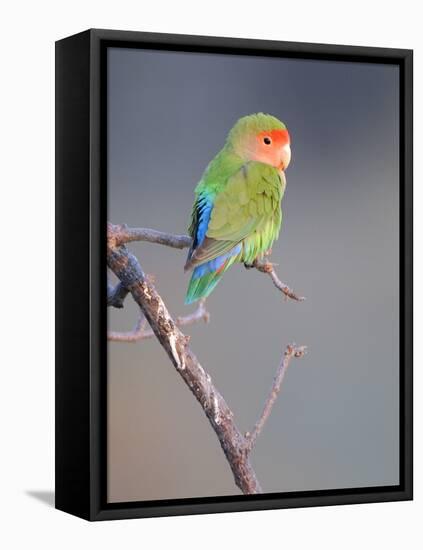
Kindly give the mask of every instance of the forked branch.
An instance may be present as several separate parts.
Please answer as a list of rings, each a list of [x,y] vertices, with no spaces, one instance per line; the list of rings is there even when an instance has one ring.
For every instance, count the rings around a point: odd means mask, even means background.
[[[200,320],[208,321],[209,317],[204,301],[200,301],[196,310],[189,315],[173,319],[161,297],[156,290],[152,278],[145,275],[137,259],[127,250],[125,243],[140,240],[161,244],[175,248],[184,248],[190,245],[191,241],[189,237],[178,235],[170,235],[147,229],[130,229],[126,226],[116,226],[108,223],[108,243],[107,258],[108,266],[120,282],[114,287],[108,286],[108,305],[121,308],[126,295],[130,293],[142,312],[133,330],[127,333],[109,333],[109,339],[115,341],[134,342],[155,336],[168,355],[172,363],[201,406],[217,436],[233,473],[235,482],[244,494],[261,493],[261,488],[249,458],[250,453],[273,407],[292,357],[302,357],[306,351],[304,347],[288,346],[274,380],[272,388],[261,415],[251,434],[243,435],[235,423],[233,413],[189,346],[189,337],[183,334],[179,327],[190,325]],[[296,300],[300,299],[285,285],[277,277],[272,267],[272,271],[278,282],[279,286],[275,284],[286,296]],[[261,266],[253,265],[260,271],[270,273],[269,269]],[[147,322],[151,328],[147,330]]]
[[[167,353],[172,363],[203,409],[219,440],[233,473],[235,482],[244,494],[261,493],[261,488],[245,450],[246,441],[243,435],[234,422],[232,412],[221,395],[212,382],[210,375],[205,371],[188,345],[188,338],[180,330],[168,311],[166,306],[154,287],[153,282],[146,277],[138,261],[127,249],[123,244],[119,244],[119,228],[109,224],[108,231],[108,246],[107,257],[108,265],[122,283],[129,291],[141,310],[158,340]]]
[[[114,225],[114,242],[115,246],[121,245],[126,243],[140,241],[158,244],[178,249],[189,248],[192,242],[191,236],[172,234],[162,232],[147,228],[130,228],[125,224],[121,225]],[[280,280],[274,268],[274,265],[266,259],[255,261],[252,267],[262,273],[268,274],[272,280],[275,287],[283,293],[285,297],[297,301],[303,301],[305,298],[298,295],[286,284]],[[110,287],[108,301],[108,306],[118,307],[123,307],[123,302],[126,296],[124,287],[121,284],[114,288]]]

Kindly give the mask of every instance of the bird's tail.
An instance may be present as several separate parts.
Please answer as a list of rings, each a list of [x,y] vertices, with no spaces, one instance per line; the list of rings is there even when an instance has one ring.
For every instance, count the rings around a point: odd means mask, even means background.
[[[202,298],[208,297],[217,285],[221,278],[223,273],[207,273],[201,276],[199,276],[196,272],[199,268],[197,267],[193,272],[191,278],[187,291],[185,300],[185,304],[190,304]]]
[[[185,304],[190,304],[200,299],[208,297],[217,285],[228,268],[237,260],[241,247],[237,246],[228,253],[198,266],[193,271],[186,294]]]

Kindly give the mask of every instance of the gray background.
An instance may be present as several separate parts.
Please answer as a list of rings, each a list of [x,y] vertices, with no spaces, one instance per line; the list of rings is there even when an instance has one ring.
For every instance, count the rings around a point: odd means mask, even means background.
[[[258,111],[269,112],[286,123],[291,133],[293,158],[287,172],[287,188],[283,202],[284,227],[272,254],[282,279],[308,297],[306,303],[284,302],[265,276],[237,265],[231,268],[208,301],[212,322],[189,327],[192,347],[233,410],[241,430],[251,429],[261,410],[282,352],[289,341],[308,345],[309,355],[292,363],[276,405],[251,457],[264,491],[274,492],[398,484],[399,449],[398,426],[398,134],[398,71],[396,66],[113,49],[109,52],[109,126],[108,167],[109,218],[112,222],[186,233],[195,187],[206,165],[223,144],[227,132],[240,116]],[[229,495],[238,493],[216,437],[202,411],[155,340],[135,344],[109,343],[108,377],[108,499],[114,501]],[[157,288],[175,317],[193,309],[183,304],[188,277],[183,271],[186,252],[143,243],[131,245],[146,272],[155,274]],[[128,299],[124,311],[110,310],[109,325],[115,330],[130,330],[138,310]]]

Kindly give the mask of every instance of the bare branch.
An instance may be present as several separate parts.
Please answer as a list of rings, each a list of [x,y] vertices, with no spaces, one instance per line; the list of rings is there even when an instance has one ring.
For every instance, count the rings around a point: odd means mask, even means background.
[[[124,342],[133,343],[154,337],[155,335],[154,331],[150,329],[146,329],[147,322],[141,312],[139,320],[133,330],[128,332],[120,332],[108,331],[108,341]],[[203,320],[207,324],[210,319],[210,315],[205,306],[205,300],[200,300],[195,311],[185,316],[179,317],[176,319],[175,324],[179,327],[191,325]]]
[[[107,293],[108,293],[107,300],[107,306],[111,306],[117,308],[123,308],[125,298],[129,292],[122,284],[121,282],[118,283],[113,287],[110,282],[108,282]]]
[[[253,494],[261,492],[261,488],[245,450],[246,440],[234,422],[232,412],[221,395],[212,382],[210,375],[205,371],[188,345],[188,339],[179,329],[169,313],[161,297],[157,292],[152,282],[145,276],[138,261],[122,244],[119,226],[108,225],[108,248],[107,257],[108,265],[122,283],[131,293],[135,301],[139,306],[158,340],[168,355],[173,365],[198,401],[207,417],[217,436],[233,473],[235,482],[244,494]]]
[[[202,320],[207,324],[210,320],[210,314],[207,310],[205,306],[206,299],[201,299],[198,303],[196,310],[190,314],[176,318],[176,322],[177,326],[181,327],[190,325]]]
[[[132,342],[134,343],[138,341],[154,335],[153,331],[146,331],[145,329],[147,322],[143,314],[141,312],[139,318],[135,326],[132,331],[126,332],[122,332],[108,331],[108,341],[125,342]],[[151,334],[147,336],[145,332],[150,332]]]
[[[130,242],[139,241],[143,241],[168,246],[174,248],[181,249],[190,247],[192,243],[191,237],[184,235],[180,235],[170,234],[146,228],[129,228],[126,224],[122,225],[113,225],[109,223],[110,228],[114,228],[113,231],[109,229],[109,233],[114,240],[114,245],[116,246]],[[289,286],[281,281],[277,275],[273,264],[267,260],[256,260],[252,266],[259,271],[269,275],[273,282],[274,286],[278,289],[288,298],[298,301],[302,301],[306,298],[297,295]],[[118,305],[114,307],[122,307]]]
[[[293,357],[303,357],[306,352],[306,347],[304,346],[297,347],[293,345],[288,345],[284,353],[276,374],[269,394],[264,406],[262,413],[251,434],[247,432],[245,435],[247,441],[246,446],[246,451],[248,455],[253,448],[258,437],[262,430],[264,425],[268,418],[279,394],[286,372]]]
[[[282,383],[292,357],[302,357],[307,349],[303,346],[298,348],[291,344],[287,347],[274,379],[273,385],[260,417],[251,434],[247,433],[244,437],[233,420],[233,413],[188,345],[189,338],[180,331],[179,327],[190,325],[201,320],[208,322],[209,314],[205,307],[204,301],[200,301],[196,310],[190,314],[173,320],[160,296],[155,289],[152,279],[144,274],[138,261],[125,247],[125,242],[144,241],[181,249],[191,246],[191,238],[183,235],[172,235],[149,229],[138,228],[132,229],[124,225],[118,226],[108,223],[108,265],[120,281],[114,288],[108,284],[108,305],[122,308],[124,300],[129,291],[141,310],[141,314],[137,324],[132,331],[125,333],[109,332],[109,340],[117,341],[134,342],[155,336],[167,353],[174,366],[200,404],[216,434],[234,475],[235,482],[244,494],[252,494],[261,492],[261,488],[249,459],[249,455],[270,414],[281,388]],[[250,266],[269,275],[277,289],[287,297],[299,301],[305,300],[298,296],[285,284],[278,277],[271,262],[264,258]],[[147,321],[151,328],[146,329]]]
[[[127,225],[113,226],[118,229],[117,234],[115,231],[116,245],[137,241],[143,241],[179,249],[188,248],[191,246],[192,241],[191,237],[184,235],[180,235],[170,234],[146,228],[129,228]]]
[[[253,264],[254,268],[261,272],[269,275],[273,282],[274,286],[278,289],[288,298],[298,301],[304,301],[306,297],[299,296],[287,285],[280,280],[274,268],[274,264],[266,260],[256,260]]]

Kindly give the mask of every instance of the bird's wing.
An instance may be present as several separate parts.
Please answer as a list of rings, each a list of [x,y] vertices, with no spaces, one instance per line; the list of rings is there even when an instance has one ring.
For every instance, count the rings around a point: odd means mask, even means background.
[[[202,264],[219,256],[227,253],[235,246],[254,231],[279,208],[283,192],[283,186],[277,170],[270,166],[259,162],[249,162],[243,166],[229,178],[227,183],[223,190],[216,195],[213,202],[200,195],[195,203],[190,230],[194,240],[192,248],[189,253],[186,269]]]

